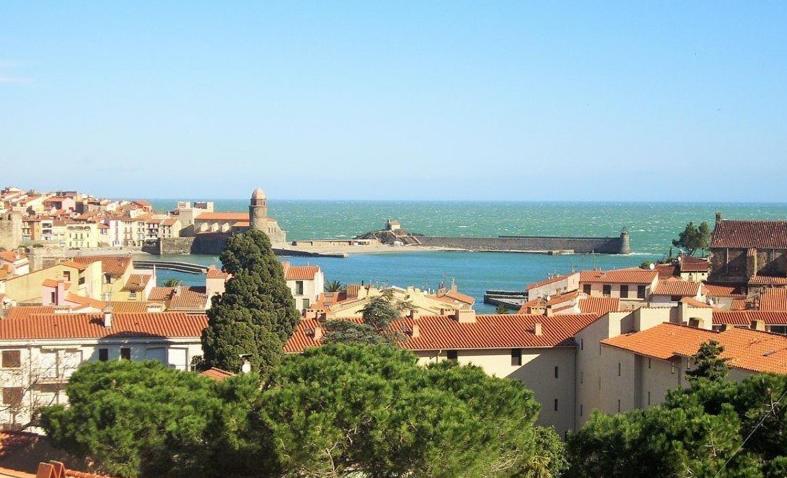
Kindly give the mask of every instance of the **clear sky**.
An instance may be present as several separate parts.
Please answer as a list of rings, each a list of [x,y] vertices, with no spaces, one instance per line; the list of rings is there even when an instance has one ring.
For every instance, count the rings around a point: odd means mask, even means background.
[[[411,199],[787,201],[787,2],[590,2],[572,3],[544,2],[281,2],[40,2],[0,1],[0,184],[42,189],[78,189],[105,196],[241,198],[260,184],[273,199]]]

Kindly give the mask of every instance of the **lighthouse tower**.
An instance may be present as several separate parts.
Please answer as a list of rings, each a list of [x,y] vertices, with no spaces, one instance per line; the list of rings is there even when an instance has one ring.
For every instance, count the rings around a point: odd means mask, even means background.
[[[249,209],[249,216],[250,226],[255,229],[267,232],[266,223],[268,222],[267,213],[267,199],[264,191],[260,188],[256,188],[252,194]]]

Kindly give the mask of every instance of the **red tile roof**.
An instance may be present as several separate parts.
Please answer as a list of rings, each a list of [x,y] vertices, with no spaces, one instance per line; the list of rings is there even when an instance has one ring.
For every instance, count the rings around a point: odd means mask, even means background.
[[[741,297],[746,296],[741,293],[737,287],[733,286],[722,285],[708,284],[703,285],[706,295],[713,297]]]
[[[599,317],[609,312],[620,310],[620,298],[600,297],[587,297],[579,301],[580,312],[584,314],[586,313],[593,314]]]
[[[690,307],[697,308],[713,308],[705,302],[702,302],[692,297],[683,297],[680,302]]]
[[[7,310],[5,319],[20,318],[26,318],[34,315],[53,314],[56,309],[54,306],[16,306]]]
[[[759,310],[764,311],[787,311],[787,289],[767,289],[760,297],[760,303]]]
[[[207,269],[206,277],[209,279],[225,279],[229,278],[229,274],[220,270],[213,266],[212,266]]]
[[[197,216],[195,220],[202,221],[225,222],[249,221],[249,213],[245,212],[204,212]]]
[[[102,265],[102,274],[108,274],[115,279],[122,276],[132,263],[132,258],[128,256],[80,256],[72,258],[74,262],[85,264],[89,264],[98,261],[100,261]]]
[[[466,294],[461,293],[455,290],[449,290],[443,293],[439,293],[436,297],[440,300],[456,301],[471,305],[475,304],[475,298]]]
[[[137,292],[144,290],[152,278],[152,274],[130,274],[127,281],[123,288],[124,291]]]
[[[526,290],[528,290],[546,285],[560,281],[565,279],[570,276],[566,274],[567,275],[558,275],[541,280],[527,285]]]
[[[0,251],[0,260],[2,260],[8,262],[14,262],[18,259],[16,253],[13,251]]]
[[[654,289],[653,288],[652,294],[659,295],[682,296],[695,296],[699,293],[701,285],[700,283],[681,280],[673,278],[659,281]]]
[[[656,264],[654,270],[656,270],[660,279],[664,279],[675,276],[677,269],[677,265],[673,264]]]
[[[549,317],[538,315],[505,314],[503,315],[477,315],[475,323],[460,323],[451,317],[441,316],[426,316],[416,319],[404,318],[393,321],[390,328],[396,331],[412,331],[416,324],[419,332],[417,337],[409,336],[400,344],[403,348],[416,351],[486,349],[529,348],[574,347],[573,334],[598,319],[594,314],[558,315]],[[320,345],[309,332],[322,325],[319,321],[312,319],[304,319],[299,322],[292,336],[285,345],[284,350],[289,353],[298,353],[305,349]],[[538,336],[533,332],[535,323],[541,323],[542,335]],[[351,319],[358,324],[362,319]]]
[[[717,223],[711,238],[710,248],[751,248],[774,249],[787,249],[787,221],[739,220],[724,220]]]
[[[286,263],[283,264],[285,273],[285,280],[314,280],[315,276],[320,270],[319,266],[310,265],[296,266]]]
[[[701,344],[713,340],[721,344],[725,348],[721,356],[729,359],[728,364],[734,367],[756,372],[787,374],[787,337],[748,329],[734,328],[725,331],[717,332],[674,324],[665,323],[642,331],[602,340],[602,344],[633,352],[639,355],[667,360],[677,356],[688,357],[696,353]]]
[[[650,284],[658,276],[658,272],[654,270],[647,270],[636,268],[630,268],[628,269],[621,269],[606,271],[582,271],[580,274],[580,283],[624,284]]]
[[[222,381],[235,375],[234,373],[221,369],[214,367],[212,367],[200,373],[201,375],[216,381]]]
[[[710,265],[707,259],[703,258],[699,258],[691,256],[685,255],[681,255],[679,259],[679,263],[681,272],[708,272],[710,268]]]
[[[189,314],[177,312],[162,312],[160,313],[114,314],[111,327],[104,327],[101,313],[91,314],[57,314],[53,313],[27,316],[14,319],[8,318],[0,321],[0,340],[71,339],[97,339],[115,337],[153,336],[173,338],[180,337],[186,338],[200,337],[203,329],[207,326],[207,316],[203,314]]]
[[[748,285],[752,285],[757,286],[757,285],[774,286],[780,286],[787,285],[787,277],[783,277],[763,276],[757,275],[759,276],[754,276],[749,279]]]
[[[739,311],[713,311],[713,324],[725,324],[749,326],[755,320],[762,320],[767,325],[783,325],[787,324],[787,311],[767,311],[745,310]]]

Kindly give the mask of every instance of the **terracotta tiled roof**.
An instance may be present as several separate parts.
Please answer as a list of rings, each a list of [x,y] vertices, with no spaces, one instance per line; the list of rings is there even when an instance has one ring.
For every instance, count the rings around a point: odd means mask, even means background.
[[[580,274],[580,283],[586,283],[619,284],[650,284],[658,276],[658,272],[654,270],[647,270],[636,268],[621,269],[606,271],[582,271]]]
[[[710,248],[751,248],[774,249],[787,249],[787,221],[739,220],[724,220],[717,223],[711,238]]]
[[[712,308],[711,306],[704,302],[698,300],[692,297],[683,297],[680,302],[690,307],[697,308]]]
[[[189,338],[201,336],[202,331],[207,325],[207,317],[203,314],[190,314],[175,312],[164,312],[160,313],[114,314],[111,327],[104,327],[101,313],[91,314],[43,314],[14,319],[6,318],[0,322],[0,340],[71,339],[98,339],[114,337],[127,337],[150,336],[175,338],[180,337]]]
[[[577,299],[579,295],[579,291],[572,291],[563,294],[555,295],[549,298],[549,299],[546,303],[547,306],[555,306],[561,304],[565,302],[570,301]]]
[[[127,268],[131,266],[132,262],[132,258],[128,256],[79,256],[72,259],[78,263],[89,264],[98,261],[100,261],[102,265],[102,274],[108,274],[114,278],[122,276],[125,272]]]
[[[703,285],[706,295],[713,297],[740,297],[744,296],[737,287],[733,286],[722,285],[708,284]]]
[[[699,258],[691,256],[685,255],[681,255],[679,260],[680,268],[681,272],[708,272],[710,268],[710,265],[707,259],[703,258]]]
[[[315,275],[320,271],[319,266],[311,265],[306,265],[298,266],[285,264],[285,280],[314,280]]]
[[[425,316],[417,319],[407,318],[395,320],[390,327],[396,331],[412,331],[414,324],[418,326],[418,337],[409,336],[400,344],[403,348],[416,351],[443,350],[530,348],[575,347],[573,339],[575,333],[597,319],[594,314],[558,315],[552,316],[507,314],[505,315],[477,315],[475,323],[460,323],[451,317],[441,316]],[[320,345],[309,332],[322,325],[317,320],[304,319],[299,322],[292,336],[285,345],[284,350],[289,353],[296,353]],[[533,328],[536,323],[541,323],[542,335],[536,336]],[[353,319],[357,324],[361,319]]]
[[[249,221],[249,213],[245,212],[202,212],[195,220],[202,221],[227,222]]]
[[[579,307],[582,314],[592,314],[600,317],[606,313],[620,310],[620,298],[600,297],[588,297],[579,300]]]
[[[137,292],[144,290],[152,278],[152,274],[130,274],[128,279],[125,284],[123,288],[124,291]]]
[[[130,314],[137,313],[146,313],[152,307],[161,307],[161,305],[153,302],[129,301],[111,301],[109,304],[111,305],[114,313],[126,313]]]
[[[787,311],[787,289],[767,289],[760,297],[760,303],[759,310],[764,311]]]
[[[205,310],[208,303],[208,298],[206,293],[190,288],[181,287],[178,293],[174,294],[171,298],[168,305],[168,310],[178,311],[179,310]]]
[[[539,309],[546,308],[546,300],[540,297],[536,297],[538,298],[531,299],[521,305],[517,313],[523,315],[532,314],[533,309]]]
[[[17,260],[17,256],[15,252],[13,251],[0,251],[0,260],[2,260],[8,262],[14,262]]]
[[[444,292],[437,295],[437,299],[447,301],[444,299],[448,299],[447,302],[456,301],[471,305],[475,304],[475,298],[466,294],[461,293],[455,290],[449,290]]]
[[[768,311],[745,310],[741,311],[717,311],[713,312],[713,324],[725,324],[749,326],[755,320],[762,320],[767,325],[783,325],[787,324],[787,311]]]
[[[208,268],[207,273],[206,275],[208,279],[225,279],[229,278],[229,274],[220,270],[215,267],[212,266]]]
[[[64,279],[57,279],[47,278],[49,279],[44,279],[42,282],[42,286],[50,288],[57,288],[60,283],[64,283],[64,288],[66,289],[70,288],[66,285]]]
[[[527,285],[526,289],[528,290],[546,285],[560,281],[565,279],[570,276],[566,274],[567,275],[556,275]]]
[[[71,293],[67,293],[65,300],[72,303],[77,304],[84,307],[93,307],[101,309],[107,304],[102,301],[86,297]]]
[[[787,277],[783,277],[763,276],[758,275],[750,278],[747,285],[751,285],[780,286],[787,285]]]
[[[222,381],[235,375],[234,373],[214,367],[212,367],[200,373],[201,375],[216,381]]]
[[[747,308],[747,304],[746,299],[733,299],[730,304],[730,305],[729,309],[733,311],[740,310],[746,310]]]
[[[603,340],[602,344],[630,351],[640,355],[666,360],[679,356],[685,357],[694,355],[703,343],[714,340],[724,347],[723,357],[728,358],[730,366],[756,372],[787,374],[787,337],[748,329],[734,328],[725,331],[717,332],[673,324],[666,323],[638,332],[619,336]]]
[[[5,319],[22,318],[30,317],[34,315],[51,314],[55,313],[56,307],[52,306],[14,306],[7,310]]]
[[[674,279],[667,279],[659,281],[651,294],[659,295],[682,296],[695,296],[699,293],[701,285],[700,283],[681,280],[672,278]]]
[[[654,268],[658,274],[659,279],[664,279],[672,277],[676,275],[677,265],[673,264],[656,264]]]

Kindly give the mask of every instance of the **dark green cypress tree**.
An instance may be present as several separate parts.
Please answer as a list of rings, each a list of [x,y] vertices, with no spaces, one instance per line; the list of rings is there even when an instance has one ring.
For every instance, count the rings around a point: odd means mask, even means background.
[[[202,336],[204,356],[204,366],[211,366],[238,372],[243,362],[242,355],[247,355],[253,369],[266,374],[280,359],[283,341],[287,340],[299,318],[293,299],[285,281],[281,265],[273,253],[269,239],[263,232],[251,229],[246,232],[232,236],[220,257],[225,271],[233,275],[226,283],[225,294],[212,297],[212,306],[208,313],[209,323]]]

